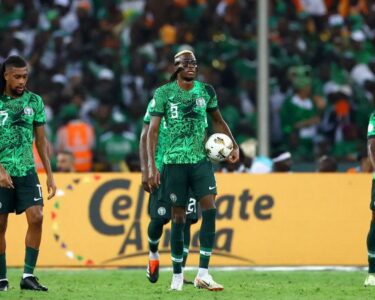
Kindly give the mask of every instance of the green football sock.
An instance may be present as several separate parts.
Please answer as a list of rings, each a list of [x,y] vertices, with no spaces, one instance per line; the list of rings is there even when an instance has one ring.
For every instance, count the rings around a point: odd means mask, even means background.
[[[163,226],[164,224],[162,220],[152,219],[151,220],[148,227],[148,232],[149,250],[154,253],[158,252],[158,247],[159,243],[163,230]]]
[[[370,273],[375,273],[375,221],[372,221],[370,225],[370,227],[367,238],[368,259],[369,268],[368,271]]]
[[[6,254],[4,253],[2,254],[0,254],[0,279],[5,279],[6,277]]]
[[[178,274],[182,272],[183,250],[183,235],[184,223],[176,223],[172,222],[171,235],[171,254],[172,258],[173,272],[174,274]]]
[[[25,273],[29,274],[33,274],[36,264],[39,252],[39,250],[28,247],[26,247],[25,259],[24,272]]]
[[[185,267],[187,259],[189,253],[190,239],[191,235],[190,234],[191,221],[190,220],[186,220],[185,226],[184,229],[184,234],[183,251],[183,258],[182,267]]]
[[[208,267],[210,258],[212,253],[212,249],[214,245],[215,235],[215,227],[216,209],[209,209],[211,210],[202,211],[202,221],[201,225],[199,239],[200,237],[200,255],[199,268],[203,268],[207,269]]]

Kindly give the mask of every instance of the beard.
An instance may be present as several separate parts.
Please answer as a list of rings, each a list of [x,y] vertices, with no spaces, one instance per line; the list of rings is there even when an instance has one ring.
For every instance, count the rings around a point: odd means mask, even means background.
[[[17,89],[10,89],[11,94],[14,96],[18,97],[22,96],[25,90],[24,88],[22,91],[23,92],[18,92]]]
[[[191,77],[183,76],[181,77],[184,81],[189,82],[193,81],[195,78],[196,77]]]

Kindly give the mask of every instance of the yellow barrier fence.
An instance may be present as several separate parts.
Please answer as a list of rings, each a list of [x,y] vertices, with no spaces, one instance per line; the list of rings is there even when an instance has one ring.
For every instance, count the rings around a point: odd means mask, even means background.
[[[370,199],[371,175],[357,174],[281,174],[258,175],[237,174],[217,174],[218,191],[217,204],[217,234],[211,266],[303,265],[366,265],[367,257],[365,241],[370,220],[369,203]],[[139,174],[104,173],[106,174],[56,174],[56,181],[59,188],[57,196],[51,200],[45,200],[43,236],[38,266],[59,266],[63,267],[80,266],[146,266],[148,255],[147,228],[149,220],[147,213],[148,195],[141,188]],[[22,266],[24,258],[24,238],[27,226],[24,214],[17,216],[12,214],[9,218],[7,236],[7,263],[11,266]],[[192,226],[192,242],[187,265],[197,265],[199,258],[199,223]],[[160,244],[162,266],[171,266],[169,251],[170,223],[165,228]],[[45,178],[43,173],[40,177],[45,192]]]

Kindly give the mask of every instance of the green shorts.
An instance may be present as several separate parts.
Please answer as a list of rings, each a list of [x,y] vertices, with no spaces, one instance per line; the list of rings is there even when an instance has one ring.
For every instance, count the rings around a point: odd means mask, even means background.
[[[170,200],[163,198],[163,186],[160,184],[159,188],[149,195],[149,200],[148,213],[152,219],[162,219],[166,225],[171,218],[171,204]],[[186,213],[186,217],[190,222],[191,224],[195,224],[198,220],[197,202],[190,190],[188,204]]]
[[[169,199],[174,207],[175,206],[188,207],[189,191],[190,188],[198,201],[207,195],[211,194],[215,195],[217,194],[216,183],[213,167],[210,161],[206,159],[194,164],[165,164],[161,179],[165,184],[164,189],[164,199]]]
[[[13,176],[11,177],[13,182],[14,189],[4,188],[0,187],[0,214],[4,214],[16,212],[16,214],[20,214],[28,208],[32,206],[39,205],[43,206],[43,202],[41,186],[39,182],[38,176],[34,170],[29,170],[26,176],[17,177]]]
[[[373,211],[375,211],[375,180],[373,179],[372,181],[371,196],[370,209]]]

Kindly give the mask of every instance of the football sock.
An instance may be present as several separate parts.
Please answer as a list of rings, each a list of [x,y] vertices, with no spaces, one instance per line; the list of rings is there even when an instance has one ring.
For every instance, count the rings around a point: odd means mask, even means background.
[[[6,254],[4,253],[2,254],[0,254],[0,279],[5,279],[6,277]]]
[[[153,252],[149,251],[149,259],[152,260],[159,260],[160,257],[158,252]]]
[[[176,223],[172,222],[171,235],[171,255],[173,268],[173,272],[174,274],[178,274],[182,272],[183,250],[183,235],[184,223]]]
[[[191,221],[187,219],[184,228],[184,235],[183,252],[183,258],[182,267],[185,267],[187,259],[189,253],[190,239],[190,231]]]
[[[368,233],[367,239],[368,259],[369,267],[368,272],[371,273],[375,273],[375,221],[372,221],[370,225],[370,229]]]
[[[207,269],[208,267],[210,258],[212,253],[212,249],[214,244],[215,234],[215,227],[216,209],[211,209],[202,211],[202,220],[199,237],[200,239],[200,255],[199,268]]]
[[[39,250],[28,247],[26,247],[25,259],[24,272],[25,273],[29,274],[33,274],[34,268],[35,268],[38,256]]]
[[[201,277],[199,278],[203,277],[208,274],[208,269],[206,268],[199,268],[198,271],[197,277]]]
[[[186,265],[187,258],[189,253],[189,248],[184,245],[183,248],[183,256],[182,267],[184,268]]]
[[[22,276],[23,279],[28,277],[35,276],[32,274],[26,273],[25,272]]]
[[[159,243],[163,230],[163,226],[164,224],[162,220],[152,219],[151,220],[148,227],[148,234],[149,248],[150,252],[156,253],[158,251],[158,247]]]

